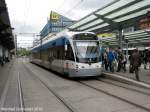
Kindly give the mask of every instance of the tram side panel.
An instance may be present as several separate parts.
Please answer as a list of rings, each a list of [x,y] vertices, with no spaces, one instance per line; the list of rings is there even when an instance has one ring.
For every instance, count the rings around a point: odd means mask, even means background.
[[[41,63],[40,54],[40,52],[34,52],[32,51],[30,59],[30,62],[34,63],[38,65],[42,64]]]
[[[93,62],[91,62],[91,59],[92,57],[88,59],[87,60],[85,56],[85,59],[83,59],[88,61],[84,62],[78,62],[76,61],[77,57],[77,49],[75,49],[75,47],[73,43],[73,38],[72,40],[70,36],[69,39],[63,37],[59,37],[61,38],[58,38],[48,42],[41,46],[37,47],[32,50],[32,62],[52,70],[58,72],[62,74],[68,75],[70,77],[80,77],[93,76],[97,76],[101,74],[101,65],[99,61],[98,60]],[[91,52],[95,53],[98,46],[96,47],[97,40],[94,40],[95,41],[93,46],[89,44],[90,43],[94,41],[93,40],[84,40],[81,35],[81,40],[86,44],[82,44],[79,42],[80,44],[77,45],[82,45],[83,49],[84,47],[88,48],[89,47],[90,49],[88,52],[92,54]],[[80,50],[80,54],[82,53]],[[87,36],[87,33],[86,35],[83,36]],[[80,48],[80,46],[77,47]],[[89,43],[87,44],[88,41]],[[67,50],[66,48],[67,45]],[[86,46],[83,46],[84,45]]]
[[[60,46],[55,46],[51,48],[50,47],[48,54],[49,52],[49,56],[48,60],[50,64],[50,69],[51,69],[57,72],[62,73],[63,73],[63,67],[64,53],[63,55],[64,50],[64,46],[62,45],[58,45]]]
[[[101,67],[99,62],[90,64],[86,63],[75,62],[74,51],[73,53],[73,48],[70,43],[68,44],[67,45],[67,51],[65,51],[65,44],[56,46],[56,45],[53,46],[49,48],[40,50],[38,52],[34,53],[32,53],[32,62],[36,64],[40,65],[44,67],[60,73],[63,74],[64,74],[70,77],[78,77],[93,76],[97,76],[101,74]]]
[[[46,46],[42,46],[42,49],[37,50],[37,52],[33,52],[32,50],[31,61],[31,62],[42,66],[44,67],[60,73],[63,74],[64,74],[64,70],[66,66],[63,64],[67,61],[64,61],[67,59],[65,59],[66,57],[69,58],[69,55],[66,55],[69,54],[70,50],[69,49],[67,53],[66,53],[64,49],[64,40],[62,39],[58,39],[60,40],[55,41],[54,40],[52,44],[54,45],[47,47],[49,48],[43,48]],[[51,44],[50,42],[49,44]],[[66,74],[68,74],[67,72]]]

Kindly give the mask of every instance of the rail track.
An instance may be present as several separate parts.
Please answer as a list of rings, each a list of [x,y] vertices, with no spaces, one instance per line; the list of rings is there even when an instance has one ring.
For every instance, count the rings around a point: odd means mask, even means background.
[[[95,90],[99,92],[103,93],[107,95],[115,98],[116,99],[118,99],[122,101],[132,105],[139,108],[144,110],[148,112],[150,112],[150,109],[143,106],[130,101],[116,95],[112,94],[109,92],[105,90],[98,88],[95,87],[89,84],[85,83],[82,81],[76,81],[82,85],[86,86]]]
[[[140,89],[142,89],[141,87],[139,90],[139,87],[138,89],[129,87],[127,87],[124,85],[120,85],[113,82],[111,82],[107,80],[96,78],[95,80],[105,83],[119,87],[126,89],[131,91],[136,92],[143,94],[148,95],[150,96],[150,93],[147,92],[144,92],[141,90]],[[126,84],[127,83],[121,82],[122,84]],[[150,90],[148,91],[150,92]],[[111,79],[111,81],[112,81],[112,80]]]
[[[97,91],[104,94],[112,97],[121,101],[129,104],[140,109],[142,109],[148,112],[150,112],[150,109],[145,107],[141,105],[136,103],[137,102],[130,101],[124,98],[111,93],[107,91],[100,88],[95,87],[92,85],[88,84],[83,81],[78,81],[80,80],[76,81],[78,83],[85,86]],[[42,80],[34,73],[29,68],[24,65],[26,69],[27,69],[29,73],[33,74],[45,87],[59,99],[71,112],[77,112],[77,110],[67,101],[62,97],[52,88],[51,88]],[[133,88],[129,88],[119,85],[104,81],[99,80],[101,79],[96,79],[94,80],[100,81],[104,83],[105,83],[119,87],[130,90],[131,91],[135,92],[139,92],[146,95],[150,95],[150,94],[146,93],[136,90],[132,89]]]
[[[42,80],[34,73],[28,68],[24,65],[25,69],[36,78],[42,83],[40,84],[43,84],[49,91],[50,92],[62,103],[65,107],[67,107],[70,112],[78,112],[71,104],[58,94],[54,89],[50,87]]]
[[[17,76],[18,82],[18,86],[19,98],[18,97],[19,101],[19,107],[20,105],[19,110],[21,112],[25,112],[24,109],[25,109],[23,97],[22,87],[21,83],[20,74],[18,71],[18,78]]]

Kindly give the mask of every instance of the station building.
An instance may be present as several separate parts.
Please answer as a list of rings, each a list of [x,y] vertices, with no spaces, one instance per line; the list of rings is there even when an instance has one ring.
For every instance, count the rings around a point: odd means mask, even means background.
[[[47,18],[47,23],[41,31],[40,34],[41,38],[43,38],[47,36],[48,35],[54,34],[61,31],[62,30],[68,26],[72,25],[75,21],[72,20],[57,13],[53,11],[51,11],[51,12],[48,19]]]

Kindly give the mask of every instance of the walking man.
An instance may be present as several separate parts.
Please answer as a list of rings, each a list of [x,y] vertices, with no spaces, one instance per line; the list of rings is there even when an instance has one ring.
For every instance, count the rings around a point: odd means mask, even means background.
[[[149,60],[148,61],[149,56],[148,51],[149,50],[145,49],[143,55],[144,67],[144,69],[147,69],[147,64]]]
[[[130,64],[133,68],[134,72],[135,70],[136,80],[140,81],[139,80],[139,68],[141,65],[141,58],[139,53],[137,49],[136,48],[131,56],[131,59]]]
[[[117,57],[118,61],[118,66],[117,71],[118,73],[121,69],[122,67],[123,69],[122,61],[123,63],[123,54],[120,49],[118,52],[118,59]]]

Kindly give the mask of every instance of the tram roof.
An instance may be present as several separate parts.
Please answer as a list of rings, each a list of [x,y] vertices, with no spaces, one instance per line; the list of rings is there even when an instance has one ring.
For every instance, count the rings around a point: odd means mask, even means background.
[[[119,26],[124,27],[129,24],[126,23],[130,23],[134,22],[134,19],[138,17],[140,17],[147,14],[150,10],[150,0],[115,0],[109,4],[95,11],[83,18],[78,21],[69,27],[69,29],[73,30],[86,31],[91,31],[97,33],[108,31],[116,29],[118,29],[121,27]]]
[[[42,42],[42,46],[44,46],[49,43],[63,37],[70,39],[74,38],[73,37],[73,35],[85,33],[92,34],[96,34],[92,32],[80,32],[68,31],[68,29],[66,29],[56,34],[52,35],[51,34],[52,38],[48,36],[47,35],[47,39],[43,42],[44,41],[40,40]],[[33,50],[39,48],[41,45],[40,41],[39,44],[30,49],[31,50]]]

